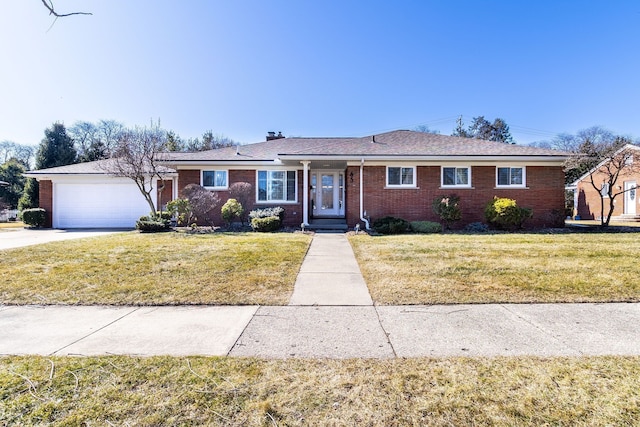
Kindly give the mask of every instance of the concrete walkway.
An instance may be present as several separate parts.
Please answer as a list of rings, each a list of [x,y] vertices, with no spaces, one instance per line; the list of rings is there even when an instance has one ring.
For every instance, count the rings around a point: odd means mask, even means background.
[[[298,275],[289,305],[300,306],[349,306],[374,305],[356,260],[351,247],[344,234],[331,234],[315,234]]]
[[[97,355],[120,354],[147,356],[156,355],[175,355],[252,356],[270,358],[367,358],[529,355],[545,357],[595,355],[640,355],[640,303],[599,304],[506,304],[415,306],[374,306],[345,235],[335,234],[316,234],[301,268],[289,306],[90,307],[76,306],[0,306],[0,354],[75,355]]]

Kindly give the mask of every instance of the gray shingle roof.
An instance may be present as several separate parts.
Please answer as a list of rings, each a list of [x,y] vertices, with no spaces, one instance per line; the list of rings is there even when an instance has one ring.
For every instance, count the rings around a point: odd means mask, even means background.
[[[50,175],[93,175],[91,174],[100,175],[107,174],[106,171],[110,170],[109,165],[113,160],[111,159],[105,159],[91,162],[87,162],[68,165],[38,170],[30,171],[25,174],[27,176]],[[159,170],[163,173],[172,173],[176,170],[162,165]]]
[[[166,159],[172,164],[183,162],[212,161],[266,161],[280,158],[305,156],[382,157],[405,157],[409,158],[419,156],[425,157],[488,156],[527,156],[564,158],[568,153],[547,149],[488,141],[403,130],[399,130],[372,136],[357,138],[288,138],[194,153],[166,153]]]

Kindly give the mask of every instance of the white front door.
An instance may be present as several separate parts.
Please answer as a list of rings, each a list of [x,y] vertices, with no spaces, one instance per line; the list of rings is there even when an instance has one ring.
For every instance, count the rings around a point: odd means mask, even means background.
[[[344,173],[336,171],[318,171],[312,173],[312,186],[314,193],[312,196],[313,200],[313,216],[344,216]]]
[[[628,181],[624,183],[625,198],[624,196],[624,214],[632,215],[636,215],[636,207],[637,203],[636,198],[636,181]]]

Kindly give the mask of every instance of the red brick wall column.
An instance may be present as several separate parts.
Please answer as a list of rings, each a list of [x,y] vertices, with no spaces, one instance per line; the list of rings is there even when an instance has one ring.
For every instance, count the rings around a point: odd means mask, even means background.
[[[52,228],[53,206],[53,188],[51,180],[40,180],[39,183],[39,206],[44,209],[45,209],[46,213],[45,228]]]

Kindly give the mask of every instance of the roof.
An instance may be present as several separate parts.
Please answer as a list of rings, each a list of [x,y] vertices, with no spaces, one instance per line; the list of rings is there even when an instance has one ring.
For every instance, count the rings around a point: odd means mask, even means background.
[[[616,156],[622,152],[626,150],[640,150],[640,146],[632,144],[626,144],[616,151],[610,156],[607,157],[580,177],[572,183],[565,188],[570,189],[577,188],[578,184],[583,180],[599,169],[604,165],[612,160]]]
[[[106,159],[90,162],[86,162],[44,169],[29,171],[24,174],[25,176],[34,178],[42,176],[55,175],[106,175],[110,169],[109,165],[113,162],[113,159]],[[160,172],[169,174],[172,173],[176,173],[174,169],[164,166],[160,166]]]
[[[277,159],[315,157],[378,158],[449,157],[510,157],[514,156],[531,157],[545,157],[561,160],[567,157],[568,153],[555,150],[474,139],[403,130],[399,130],[381,134],[355,138],[303,138],[297,137],[277,139],[263,142],[199,152],[179,153],[165,153],[165,160],[172,165],[184,162],[213,161],[272,161]]]
[[[315,138],[291,137],[244,145],[228,147],[198,152],[175,152],[161,153],[157,159],[166,165],[175,166],[188,163],[209,162],[272,162],[276,160],[305,160],[321,158],[330,158],[343,160],[356,159],[391,159],[395,160],[425,158],[435,159],[488,158],[515,158],[555,161],[562,161],[568,157],[569,153],[548,149],[466,138],[403,130],[362,137],[331,138],[327,137]],[[52,175],[103,175],[108,174],[110,159],[106,159],[26,172],[25,176],[37,178]],[[168,174],[175,173],[175,169],[163,165],[161,172]]]

